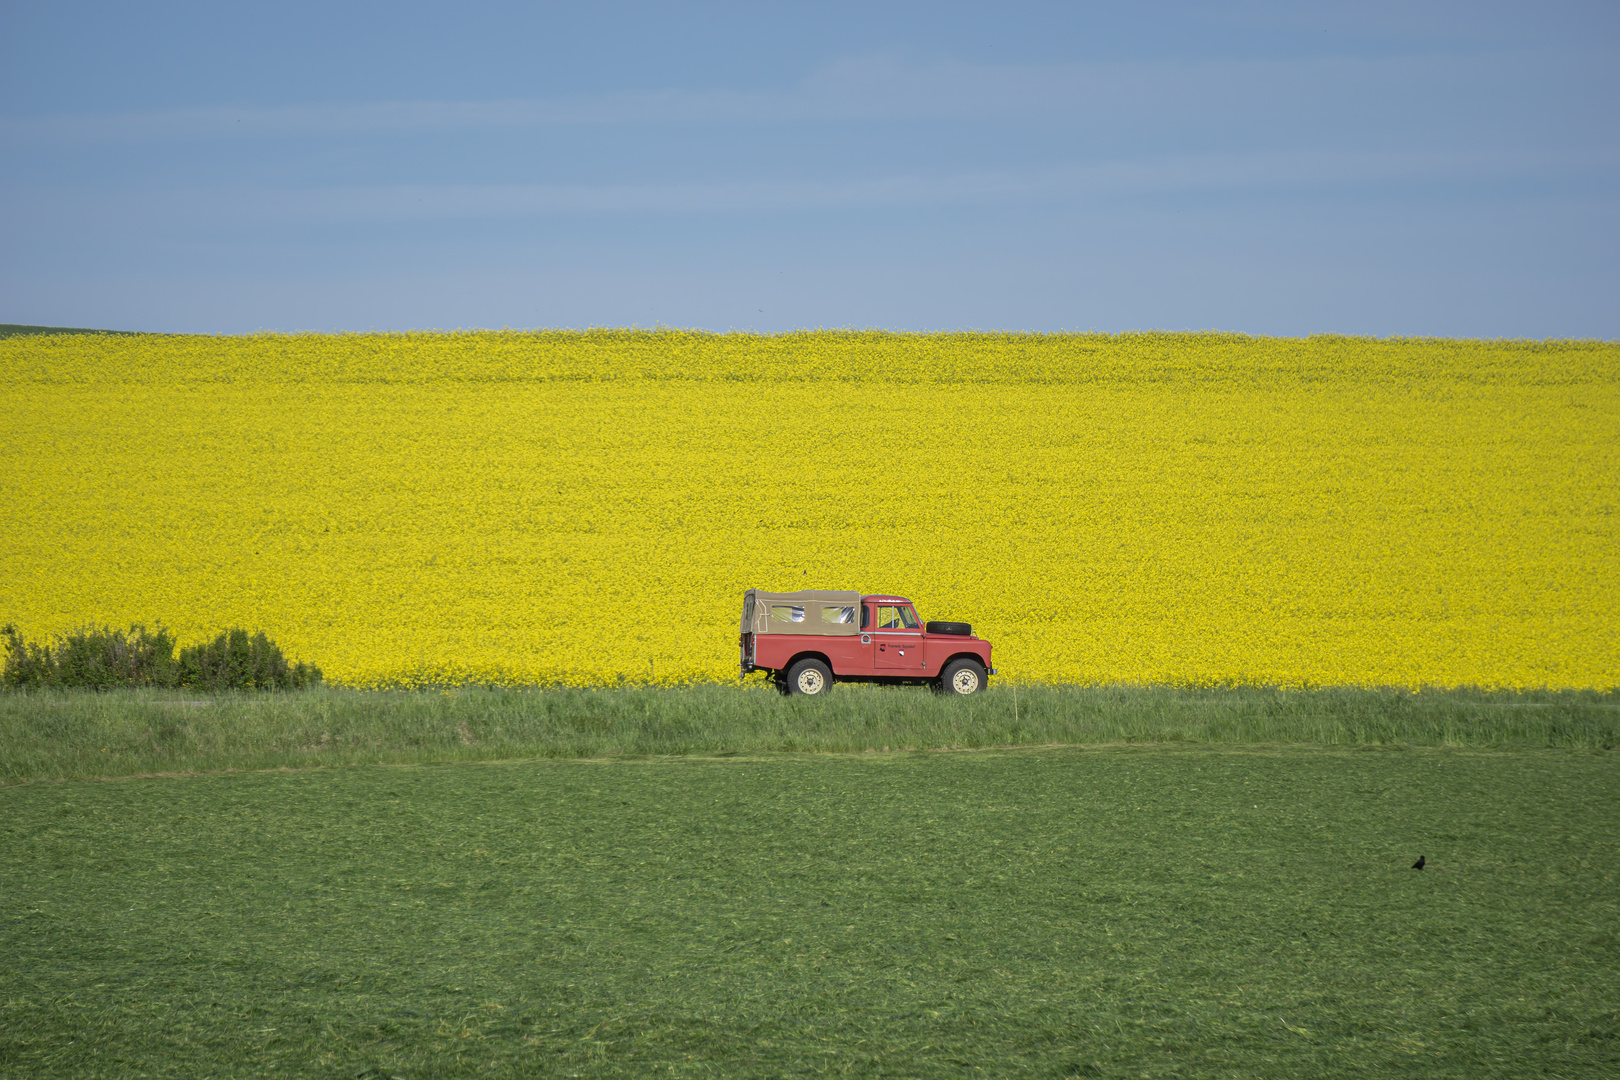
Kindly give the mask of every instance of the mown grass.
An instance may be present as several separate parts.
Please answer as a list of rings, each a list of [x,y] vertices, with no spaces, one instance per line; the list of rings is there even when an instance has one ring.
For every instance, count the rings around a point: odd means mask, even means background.
[[[1611,753],[1559,750],[1256,748],[1181,745],[906,754],[563,760],[347,768],[20,786],[0,789],[0,1074],[20,1077],[381,1076],[1232,1076],[1597,1077],[1620,1073],[1620,772]]]
[[[923,690],[843,686],[821,701],[782,698],[767,690],[707,685],[681,689],[642,689],[388,693],[323,689],[289,693],[201,696],[175,691],[0,693],[0,783],[187,771],[542,757],[644,756],[744,752],[828,752],[1125,742],[1603,748],[1620,744],[1620,705],[1612,693],[1403,692],[1338,689],[1301,692],[1260,689],[1205,690],[1123,687],[998,686],[969,700],[944,699]]]

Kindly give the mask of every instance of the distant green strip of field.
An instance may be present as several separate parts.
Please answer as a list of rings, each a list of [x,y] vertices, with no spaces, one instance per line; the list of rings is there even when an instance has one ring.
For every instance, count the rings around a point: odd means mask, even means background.
[[[97,329],[76,328],[0,323],[0,339],[17,336],[47,334],[78,334],[132,336],[141,333],[137,331],[125,331]]]
[[[1606,752],[1165,747],[379,766],[92,783],[32,784],[0,789],[0,1074],[19,1077],[384,1076],[1412,1076],[1616,1076],[1620,1062],[1620,769]]]
[[[390,763],[777,752],[857,753],[909,749],[973,749],[1004,746],[1154,743],[1605,749],[1620,745],[1620,703],[1612,692],[1518,692],[1234,689],[1200,690],[1146,687],[997,686],[967,699],[937,696],[925,689],[839,686],[826,699],[783,698],[766,687],[738,688],[709,684],[680,689],[631,687],[602,690],[375,692],[324,689],[298,692],[203,695],[176,690],[0,693],[0,784],[163,773]]]

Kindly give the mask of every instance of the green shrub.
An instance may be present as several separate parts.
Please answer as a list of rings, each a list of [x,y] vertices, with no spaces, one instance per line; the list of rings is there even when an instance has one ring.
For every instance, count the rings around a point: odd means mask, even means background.
[[[14,625],[8,624],[0,630],[5,638],[6,654],[3,672],[0,679],[7,688],[40,688],[57,685],[55,659],[50,647],[24,641]]]
[[[138,623],[126,631],[90,625],[47,644],[26,641],[12,624],[0,629],[5,641],[5,663],[0,682],[12,689],[71,688],[185,687],[213,691],[239,689],[300,689],[321,684],[321,670],[304,662],[289,664],[281,650],[261,632],[251,635],[241,628],[224,631],[211,642],[182,649],[177,661],[173,636],[160,626],[154,633]]]
[[[117,687],[170,686],[174,684],[174,639],[164,628],[152,632],[137,623],[127,632],[89,625],[58,639],[54,645],[26,642],[12,625],[0,629],[5,638],[6,654],[3,683],[14,688],[75,687],[106,689]]]
[[[210,690],[237,689],[301,689],[321,683],[320,669],[301,662],[290,666],[281,650],[262,631],[250,636],[245,630],[234,628],[220,634],[211,642],[182,649],[179,660],[179,685]]]
[[[57,651],[57,671],[60,685],[106,689],[121,687],[170,685],[173,677],[174,638],[161,627],[153,634],[138,624],[131,627],[128,637],[123,631],[88,626],[62,639]]]

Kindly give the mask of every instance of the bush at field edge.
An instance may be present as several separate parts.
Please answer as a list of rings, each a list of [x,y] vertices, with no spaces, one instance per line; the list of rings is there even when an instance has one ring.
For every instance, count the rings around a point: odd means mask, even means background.
[[[12,624],[0,628],[5,640],[5,662],[0,681],[7,689],[180,687],[211,691],[243,689],[302,689],[322,683],[321,669],[305,662],[289,663],[281,649],[261,631],[253,634],[237,627],[222,632],[212,641],[182,648],[176,658],[174,636],[160,626],[154,633],[141,624],[132,625],[129,632],[91,625],[47,643],[27,642]]]

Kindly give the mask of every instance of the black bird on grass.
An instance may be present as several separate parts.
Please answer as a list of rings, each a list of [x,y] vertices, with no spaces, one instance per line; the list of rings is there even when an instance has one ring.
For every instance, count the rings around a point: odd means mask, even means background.
[[[1426,857],[1420,855],[1420,858],[1412,865],[1412,869],[1423,871],[1426,863]]]

